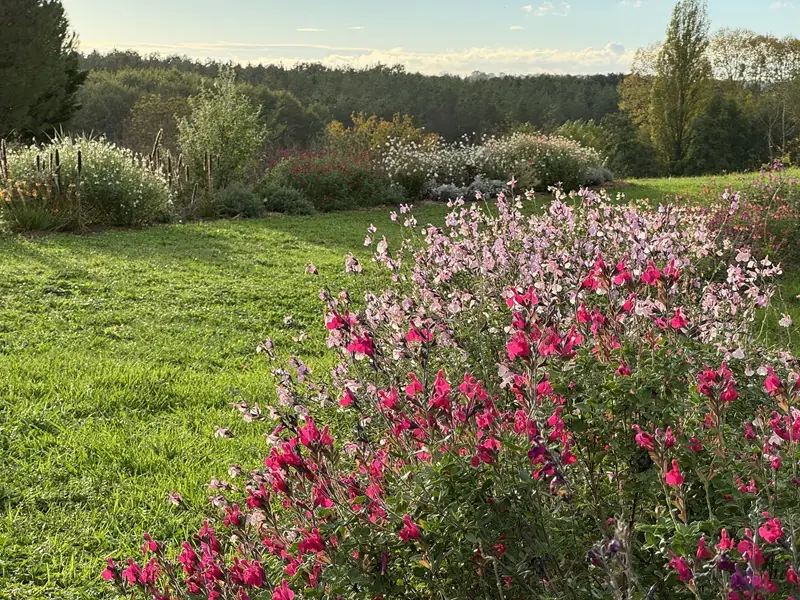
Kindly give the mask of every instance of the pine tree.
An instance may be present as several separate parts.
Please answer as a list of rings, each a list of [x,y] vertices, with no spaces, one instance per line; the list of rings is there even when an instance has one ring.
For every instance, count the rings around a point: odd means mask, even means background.
[[[86,77],[79,69],[75,35],[71,31],[60,0],[1,0],[0,5],[0,104],[0,137],[12,135],[25,139],[49,134],[71,118],[76,109],[75,94]]]

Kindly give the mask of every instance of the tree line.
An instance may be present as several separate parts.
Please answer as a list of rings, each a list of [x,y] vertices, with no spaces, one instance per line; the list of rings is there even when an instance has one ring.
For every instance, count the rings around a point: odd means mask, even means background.
[[[7,0],[0,7],[0,61],[0,136],[29,140],[46,136],[59,129],[97,134],[141,152],[147,151],[160,130],[163,145],[174,147],[178,123],[189,113],[190,99],[199,95],[225,68],[233,68],[239,90],[261,109],[262,123],[274,148],[292,149],[313,147],[332,120],[349,124],[354,113],[390,120],[397,114],[412,116],[415,123],[447,140],[477,141],[482,136],[523,130],[562,134],[594,147],[608,157],[609,165],[619,176],[716,173],[726,170],[748,170],[777,159],[798,161],[800,150],[800,40],[727,29],[712,35],[706,5],[702,0],[678,0],[664,42],[638,51],[630,74],[496,76],[477,72],[467,78],[451,75],[427,76],[396,66],[331,69],[311,62],[290,68],[278,65],[233,65],[178,56],[143,55],[129,50],[79,55],[62,6],[57,0]]]

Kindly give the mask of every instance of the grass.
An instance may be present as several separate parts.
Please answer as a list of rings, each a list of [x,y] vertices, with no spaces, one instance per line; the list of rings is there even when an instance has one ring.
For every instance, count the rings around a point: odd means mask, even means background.
[[[0,239],[0,507],[0,599],[67,599],[112,597],[99,575],[105,556],[136,553],[144,530],[163,540],[190,535],[199,518],[168,504],[167,493],[178,489],[189,505],[204,506],[210,493],[203,485],[215,476],[222,477],[231,463],[255,467],[264,455],[264,429],[243,423],[229,405],[239,397],[268,405],[274,396],[269,364],[255,353],[256,346],[270,335],[285,354],[294,349],[318,368],[326,367],[318,288],[361,285],[342,274],[344,254],[364,252],[362,244],[367,225],[374,222],[381,230],[396,231],[384,209],[358,213],[155,227],[147,230],[109,231],[91,236],[53,235],[34,240],[13,236]],[[619,189],[631,197],[702,192],[702,180],[647,180]],[[784,286],[784,297],[790,299],[788,310],[800,323],[800,308],[794,298],[800,291],[800,278],[793,277]],[[427,206],[416,212],[419,220],[440,221],[447,210],[441,206]],[[298,351],[293,340],[303,329],[311,335]],[[303,274],[309,261],[319,266],[319,278]],[[233,438],[215,438],[216,427],[229,428]],[[284,324],[286,314],[295,317],[291,325]]]

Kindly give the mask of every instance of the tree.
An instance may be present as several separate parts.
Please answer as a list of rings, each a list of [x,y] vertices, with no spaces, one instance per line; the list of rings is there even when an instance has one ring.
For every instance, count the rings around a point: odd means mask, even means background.
[[[653,142],[670,173],[680,172],[688,155],[692,131],[697,118],[703,114],[709,99],[709,85],[711,78],[711,66],[707,54],[709,43],[709,21],[704,0],[679,0],[674,9],[672,19],[667,32],[667,38],[659,54],[656,66],[656,76],[653,86],[651,104],[651,125]]]
[[[0,4],[0,112],[0,136],[15,135],[24,139],[52,133],[62,124],[68,122],[77,108],[75,95],[85,78],[85,73],[79,70],[75,35],[69,31],[69,25],[60,0],[3,0]]]
[[[260,111],[237,87],[234,71],[227,69],[222,71],[212,86],[204,89],[197,95],[189,98],[190,115],[179,122],[178,144],[195,176],[207,183],[207,187],[218,189],[245,179],[256,165],[258,152],[267,137],[267,131],[260,118]]]

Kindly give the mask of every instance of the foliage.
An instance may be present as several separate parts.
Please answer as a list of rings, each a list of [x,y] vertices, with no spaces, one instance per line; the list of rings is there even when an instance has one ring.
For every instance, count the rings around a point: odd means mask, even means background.
[[[75,95],[87,75],[79,70],[76,38],[71,32],[60,0],[5,0],[0,7],[0,82],[0,139],[12,135],[28,140],[36,136],[51,135],[63,124],[69,121],[76,109]]]
[[[142,97],[132,108],[123,128],[122,139],[125,146],[140,154],[151,154],[157,136],[162,147],[173,153],[177,151],[178,135],[178,122],[188,116],[189,108],[187,101],[181,97],[163,98],[157,94],[149,94]]]
[[[217,216],[222,217],[239,217],[254,218],[262,216],[265,210],[263,200],[250,188],[240,183],[233,183],[216,192],[215,201]]]
[[[568,120],[600,120],[605,114],[617,111],[618,97],[616,88],[622,76],[618,74],[581,76],[541,74],[526,76],[476,74],[466,78],[453,75],[428,76],[407,72],[402,66],[377,66],[365,69],[330,69],[318,64],[303,64],[292,67],[268,64],[236,66],[237,80],[273,91],[283,90],[292,94],[303,106],[313,107],[328,120],[347,122],[353,114],[377,115],[378,119],[391,120],[395,114],[413,116],[416,124],[453,142],[464,135],[479,136],[497,133],[503,122],[529,122],[539,129],[553,127]],[[222,67],[220,63],[194,60],[178,56],[141,55],[130,51],[113,51],[104,55],[94,52],[83,58],[82,67],[94,71],[116,71],[130,68],[153,70],[174,68],[186,72],[214,78]]]
[[[259,190],[264,197],[264,203],[266,210],[272,212],[285,213],[293,215],[308,215],[312,214],[316,211],[313,204],[302,191],[291,187],[280,186],[273,184],[269,184],[260,187]]]
[[[324,152],[303,152],[293,153],[283,152],[281,158],[273,163],[265,174],[257,190],[262,196],[267,197],[266,191],[273,186],[290,187],[300,191],[319,211],[346,210],[379,205],[385,203],[385,197],[390,187],[390,181],[374,164],[368,155],[355,156],[341,154]]]
[[[327,128],[325,140],[325,147],[334,152],[357,155],[368,153],[379,160],[393,143],[408,144],[413,144],[423,149],[433,149],[438,141],[438,134],[426,133],[424,129],[416,126],[412,116],[395,114],[391,121],[385,121],[373,115],[368,118],[364,113],[351,115],[352,126],[348,127],[338,121],[332,121]]]
[[[679,0],[674,9],[666,40],[658,55],[652,91],[650,126],[655,147],[670,173],[679,173],[688,166],[684,162],[689,154],[691,137],[696,121],[703,113],[707,105],[711,66],[707,56],[709,22],[704,0]]]
[[[339,358],[330,387],[294,356],[288,368],[275,368],[279,404],[267,413],[248,401],[235,404],[246,420],[270,423],[270,449],[262,468],[231,471],[235,483],[217,482],[212,503],[217,516],[177,550],[145,536],[144,563],[109,561],[103,575],[128,594],[138,590],[148,597],[215,593],[224,598],[261,597],[436,598],[642,598],[660,591],[666,597],[744,597],[747,590],[788,593],[797,585],[793,557],[798,414],[794,406],[799,392],[791,356],[757,352],[751,325],[774,291],[771,280],[781,270],[716,236],[704,212],[689,208],[611,206],[605,197],[584,191],[573,207],[560,194],[544,215],[525,216],[521,200],[499,200],[493,213],[457,201],[444,227],[418,226],[413,214],[402,208],[408,235],[393,254],[372,229],[366,243],[397,284],[365,294],[362,308],[346,294],[323,292],[329,343]],[[344,263],[348,272],[362,273],[359,260],[351,254]],[[274,361],[274,344],[267,342],[260,349]],[[731,261],[717,277],[720,256]]]
[[[126,226],[142,225],[167,218],[170,207],[170,194],[164,175],[148,166],[147,161],[129,150],[117,147],[100,138],[58,136],[51,142],[42,146],[35,145],[8,152],[8,175],[11,185],[27,184],[29,190],[41,189],[38,199],[42,204],[42,210],[55,211],[64,222],[78,227],[91,224]],[[58,197],[58,202],[53,202],[52,189]],[[28,197],[28,203],[34,202],[37,197]]]
[[[179,122],[178,144],[195,178],[203,182],[208,191],[220,189],[232,183],[246,180],[255,168],[259,152],[268,133],[259,118],[261,109],[255,107],[249,99],[238,91],[232,71],[224,71],[211,87],[206,87],[197,95],[189,98],[190,115]]]
[[[554,135],[575,141],[588,148],[593,148],[602,154],[609,145],[608,134],[601,126],[593,121],[582,121],[569,121],[563,124],[554,130]]]

